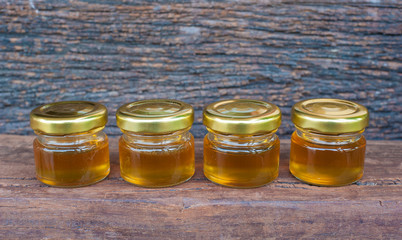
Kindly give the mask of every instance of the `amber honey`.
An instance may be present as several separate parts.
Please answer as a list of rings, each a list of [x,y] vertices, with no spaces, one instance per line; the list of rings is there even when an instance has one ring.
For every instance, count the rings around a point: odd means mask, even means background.
[[[59,187],[78,187],[93,184],[103,179],[108,175],[110,170],[108,140],[107,135],[102,131],[107,121],[107,111],[106,107],[99,103],[84,101],[67,101],[65,102],[57,102],[43,105],[36,108],[31,112],[30,117],[31,126],[37,135],[33,145],[37,179],[47,185]]]
[[[136,144],[130,144],[121,136],[119,143],[119,148],[121,175],[123,179],[129,182],[140,186],[151,187],[165,187],[175,185],[186,181],[192,177],[195,171],[194,160],[194,137],[189,133],[190,140],[179,143],[162,144],[156,147],[152,147]]]
[[[63,187],[74,187],[83,186],[95,183],[103,179],[108,175],[110,170],[109,157],[109,151],[107,137],[104,140],[84,146],[65,147],[61,146],[46,146],[40,143],[38,139],[34,139],[34,151],[36,170],[38,180],[48,185]]]
[[[293,132],[291,140],[292,142],[290,156],[290,171],[295,177],[305,182],[316,185],[331,186],[339,186],[349,184],[358,180],[362,177],[364,168],[365,148],[366,142],[364,136],[361,136],[356,142],[349,142],[342,144],[329,145],[327,144],[320,144],[309,141],[301,137],[295,132]]]
[[[362,134],[368,124],[368,112],[366,108],[360,104],[345,100],[337,99],[310,99],[296,103],[292,109],[292,120],[296,127],[296,131],[292,135],[289,168],[290,172],[298,179],[313,185],[330,186],[340,186],[350,184],[360,179],[363,175],[366,141]]]
[[[281,113],[279,109],[276,105],[263,101],[243,99],[236,100],[225,100],[216,102],[209,105],[205,108],[203,115],[203,122],[209,132],[204,139],[204,175],[213,182],[227,187],[248,188],[258,187],[266,184],[276,179],[278,175],[279,159],[279,140],[275,133],[280,125],[281,121]]]
[[[246,147],[234,147],[223,146],[220,144],[210,140],[210,136],[208,134],[204,139],[204,173],[207,178],[214,182],[225,186],[243,188],[258,187],[266,184],[276,179],[278,175],[279,157],[280,143],[278,138],[275,136],[271,143],[250,149],[250,145]]]

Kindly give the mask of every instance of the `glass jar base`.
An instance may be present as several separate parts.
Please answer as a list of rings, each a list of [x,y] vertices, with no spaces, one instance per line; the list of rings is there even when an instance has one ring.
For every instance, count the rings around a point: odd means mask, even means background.
[[[151,181],[138,178],[133,178],[123,175],[120,176],[127,182],[135,185],[140,187],[151,188],[161,188],[174,186],[179,185],[188,181],[193,177],[194,173],[188,177],[183,178],[176,182],[171,183],[161,184],[150,183],[150,182]]]
[[[46,185],[53,187],[62,188],[74,188],[83,187],[95,184],[103,180],[109,175],[110,171],[111,170],[109,170],[106,175],[93,179],[91,181],[75,183],[60,183],[59,181],[51,180],[44,178],[39,177],[41,176],[36,176],[37,180],[38,180]]]
[[[349,179],[342,179],[342,182],[338,179],[334,178],[329,179],[317,179],[306,177],[301,176],[300,174],[296,174],[290,170],[290,173],[297,179],[301,181],[310,185],[320,186],[327,187],[338,187],[350,185],[356,182],[362,178],[363,174],[363,173],[356,177]]]
[[[225,186],[223,187],[236,188],[244,189],[251,188],[255,188],[262,187],[270,183],[278,177],[278,173],[277,175],[262,182],[261,181],[257,182],[253,181],[253,182],[250,181],[246,182],[242,182],[225,179],[219,178],[212,175],[208,174],[204,172],[205,177],[212,182],[218,185]]]

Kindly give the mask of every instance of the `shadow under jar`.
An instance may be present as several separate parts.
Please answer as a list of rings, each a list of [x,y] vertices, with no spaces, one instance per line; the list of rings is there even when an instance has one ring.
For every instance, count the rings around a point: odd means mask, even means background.
[[[278,175],[280,142],[275,133],[279,127],[281,122],[281,113],[279,109],[276,105],[262,101],[241,99],[239,100],[228,100],[216,102],[206,107],[203,116],[203,121],[209,132],[204,139],[204,173],[207,178],[213,182],[224,186],[240,188],[249,188],[262,186],[276,179]]]
[[[119,147],[120,169],[122,178],[128,182],[144,187],[166,187],[176,185],[184,182],[190,179],[193,175],[195,171],[194,140],[192,135],[189,131],[192,125],[194,117],[193,109],[190,105],[180,101],[164,99],[156,99],[152,100],[146,100],[129,103],[120,107],[116,114],[117,124],[124,134],[119,141]]]
[[[295,104],[292,109],[292,120],[296,127],[296,131],[292,134],[291,143],[290,161],[289,165],[290,171],[296,178],[309,184],[325,186],[340,186],[350,184],[360,179],[363,175],[366,141],[362,134],[368,124],[368,112],[366,108],[359,104],[349,101],[337,99],[310,99]]]
[[[107,122],[107,108],[98,103],[82,101],[70,101],[68,102],[59,102],[43,105],[33,110],[30,115],[31,126],[37,135],[33,143],[36,172],[36,176],[38,180],[48,185],[58,187],[77,187],[89,185],[103,180],[110,172],[108,139],[106,135],[102,130]]]

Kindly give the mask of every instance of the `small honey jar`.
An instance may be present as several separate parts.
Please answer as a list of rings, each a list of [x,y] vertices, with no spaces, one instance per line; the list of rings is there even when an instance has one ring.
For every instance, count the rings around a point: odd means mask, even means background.
[[[193,109],[190,105],[180,101],[164,99],[155,99],[132,102],[124,105],[119,108],[116,113],[117,123],[123,134],[119,142],[119,147],[120,169],[122,178],[128,182],[144,187],[164,187],[176,185],[184,182],[190,179],[193,175],[195,170],[194,143],[194,139],[192,135],[189,131],[192,125],[194,118],[194,113]]]
[[[37,136],[33,143],[36,172],[36,176],[38,180],[50,186],[63,187],[78,187],[92,184],[103,180],[109,173],[110,169],[108,139],[106,135],[102,130],[107,122],[107,108],[101,104],[87,101],[68,101],[66,102],[57,102],[40,106],[34,109],[30,115],[30,123]]]
[[[263,101],[239,99],[240,100],[226,100],[213,103],[206,107],[203,114],[203,123],[207,127],[208,133],[204,139],[204,173],[207,178],[213,182],[224,186],[240,188],[249,188],[262,186],[276,179],[278,175],[280,144],[279,138],[275,134],[281,123],[281,114],[280,110],[276,105]]]
[[[292,134],[291,141],[290,164],[290,171],[296,178],[309,184],[327,186],[340,186],[350,184],[358,180],[362,177],[364,164],[366,140],[362,134],[368,125],[369,115],[367,110],[364,106],[350,101],[335,99],[311,99],[296,103],[292,109],[292,120],[296,127],[296,131]]]

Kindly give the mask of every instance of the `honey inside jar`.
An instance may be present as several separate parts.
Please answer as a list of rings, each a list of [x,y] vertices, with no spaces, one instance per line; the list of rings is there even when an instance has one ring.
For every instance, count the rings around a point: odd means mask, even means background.
[[[364,136],[355,142],[338,145],[324,145],[311,142],[302,138],[296,132],[292,134],[292,148],[290,158],[290,169],[291,173],[306,182],[318,185],[336,186],[354,182],[361,178],[363,174],[365,151],[366,142]]]
[[[292,135],[291,142],[291,147],[289,168],[291,173],[300,180],[314,185],[329,186],[340,186],[350,184],[360,179],[363,175],[366,141],[362,133],[367,125],[368,119],[368,114],[366,109],[362,106],[349,101],[334,99],[315,99],[299,102],[292,111],[292,116],[297,129]]]
[[[144,187],[166,187],[176,185],[184,182],[190,179],[193,175],[195,171],[194,139],[189,130],[192,124],[194,115],[193,108],[189,105],[181,101],[164,99],[138,101],[126,104],[119,108],[116,114],[118,126],[122,129],[123,135],[120,139],[119,144],[120,169],[122,178],[128,182]]]
[[[40,181],[48,185],[64,187],[75,187],[88,185],[99,181],[103,179],[108,175],[110,170],[109,157],[109,150],[107,136],[104,139],[92,141],[88,145],[74,146],[73,148],[69,147],[52,146],[47,144],[43,144],[37,139],[34,140],[34,152],[37,177]]]
[[[37,136],[33,143],[36,172],[36,176],[38,180],[50,186],[63,187],[77,187],[89,185],[102,180],[108,175],[110,170],[108,140],[106,134],[102,131],[107,121],[107,108],[98,103],[83,101],[70,101],[68,102],[59,102],[43,105],[33,110],[30,115],[31,125]]]
[[[153,187],[165,187],[175,185],[179,183],[184,182],[193,176],[195,170],[194,161],[194,139],[192,135],[187,133],[188,136],[183,137],[180,141],[171,142],[171,143],[165,141],[156,147],[138,144],[138,139],[133,145],[129,139],[122,137],[119,142],[119,149],[121,173],[122,178],[131,183],[142,186]]]
[[[247,147],[237,148],[221,146],[214,141],[209,139],[212,135],[207,135],[204,139],[204,172],[207,178],[216,183],[227,186],[244,188],[261,186],[276,179],[278,174],[280,143],[278,138],[276,136],[270,143],[251,149]],[[243,142],[246,145],[248,141]]]
[[[204,139],[204,175],[213,182],[224,186],[240,188],[249,188],[262,186],[276,179],[278,175],[280,142],[275,133],[280,124],[281,114],[279,108],[272,104],[261,101],[240,99],[242,100],[230,100],[220,101],[209,105],[204,111],[204,122],[209,132]]]

